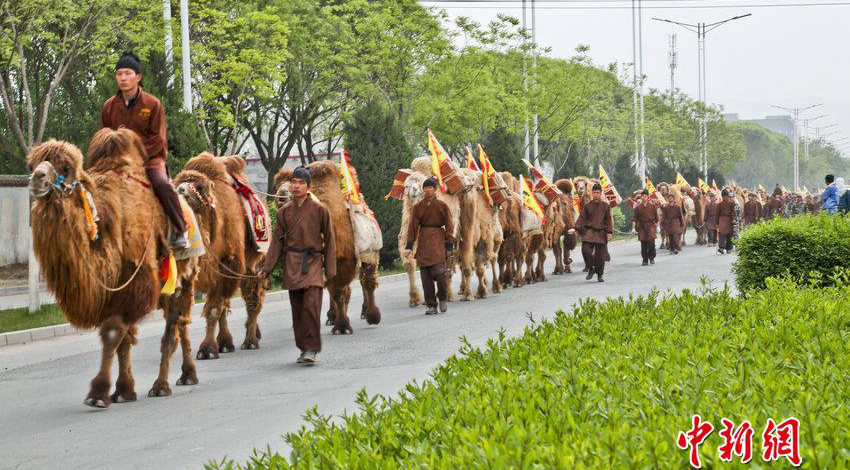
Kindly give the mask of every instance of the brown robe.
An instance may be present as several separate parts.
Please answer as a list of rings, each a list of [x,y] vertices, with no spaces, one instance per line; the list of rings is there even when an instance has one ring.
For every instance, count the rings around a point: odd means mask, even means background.
[[[101,128],[107,127],[113,129],[124,127],[134,131],[141,139],[147,154],[148,159],[165,159],[168,151],[166,136],[166,120],[164,110],[159,100],[152,95],[143,91],[140,86],[137,97],[130,101],[130,107],[127,107],[120,91],[104,103],[101,114]]]
[[[632,219],[633,223],[636,227],[639,241],[655,241],[657,234],[657,225],[659,221],[657,207],[654,203],[645,204],[641,203],[635,207]]]
[[[578,219],[575,225],[576,229],[582,234],[582,242],[593,243],[607,244],[608,239],[608,235],[613,233],[613,220],[609,203],[601,199],[598,201],[592,200],[582,205]]]
[[[748,225],[756,223],[760,220],[763,211],[762,204],[757,201],[747,201],[744,205],[742,215],[745,225]]]
[[[764,209],[765,217],[765,221],[783,215],[783,204],[781,199],[771,197],[765,206],[765,211]]]
[[[717,222],[716,217],[718,209],[718,202],[707,202],[705,209],[705,219],[708,230],[715,230],[717,226]]]
[[[418,240],[415,258],[419,266],[431,266],[445,262],[447,257],[446,248],[446,243],[454,243],[454,229],[450,211],[447,204],[435,197],[425,198],[414,205],[409,222],[407,234],[407,247],[411,247]]]
[[[336,274],[336,261],[334,233],[329,214],[325,206],[308,196],[300,206],[293,200],[278,210],[271,244],[265,260],[263,271],[268,273],[272,272],[283,252],[283,288],[290,290],[303,289],[309,287],[324,287],[322,268],[327,279],[333,278]],[[306,256],[306,273],[303,264]]]
[[[718,210],[715,218],[717,230],[719,234],[731,234],[733,230],[735,215],[735,203],[730,200],[723,200],[718,205]]]
[[[662,218],[665,231],[667,235],[678,235],[683,233],[684,227],[684,219],[682,207],[674,202],[674,203],[666,205],[662,207]]]

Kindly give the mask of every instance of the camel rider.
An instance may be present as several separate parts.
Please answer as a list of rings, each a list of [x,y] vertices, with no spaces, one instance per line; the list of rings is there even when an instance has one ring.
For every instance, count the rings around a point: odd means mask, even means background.
[[[595,183],[592,187],[592,200],[582,205],[575,227],[582,236],[582,256],[590,265],[586,279],[590,281],[595,274],[598,282],[603,282],[604,267],[607,253],[607,243],[612,240],[613,228],[613,220],[609,203],[601,198],[602,192],[600,183]]]
[[[433,315],[437,313],[437,301],[439,297],[439,311],[444,314],[447,310],[447,281],[445,272],[447,255],[452,249],[454,241],[454,230],[452,218],[447,204],[436,197],[437,180],[431,176],[423,182],[423,199],[416,203],[412,210],[407,232],[406,246],[403,255],[408,258],[412,255],[413,245],[418,241],[415,258],[419,266],[426,306],[426,315]]]
[[[165,213],[178,235],[173,242],[174,249],[186,249],[189,243],[182,211],[176,191],[170,184],[165,161],[167,156],[166,121],[164,110],[158,99],[142,90],[140,83],[142,78],[140,58],[132,53],[124,53],[117,62],[115,69],[115,77],[119,91],[104,103],[101,115],[101,128],[107,127],[116,130],[121,127],[125,127],[135,132],[140,138],[147,153],[146,172],[154,193],[162,206]]]
[[[328,210],[321,202],[310,197],[311,172],[303,166],[293,170],[289,183],[292,199],[278,210],[271,244],[263,267],[257,275],[262,279],[267,278],[276,267],[279,258],[283,257],[283,288],[288,290],[296,345],[302,351],[296,362],[311,364],[317,362],[317,355],[321,350],[321,310],[324,284],[323,269],[325,279],[329,280],[336,276],[336,257],[333,227]]]

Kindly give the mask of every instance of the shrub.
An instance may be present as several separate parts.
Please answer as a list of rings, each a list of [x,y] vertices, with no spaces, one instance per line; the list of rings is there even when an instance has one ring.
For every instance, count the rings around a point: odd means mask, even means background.
[[[810,288],[785,280],[770,280],[767,289],[745,298],[734,298],[728,288],[663,297],[656,292],[645,297],[584,301],[568,314],[559,311],[554,321],[532,322],[521,338],[490,340],[483,350],[467,346],[434,371],[430,380],[409,384],[397,399],[369,398],[363,390],[356,399],[361,411],[336,422],[312,410],[307,413],[309,426],[284,437],[292,450],[288,458],[266,451],[257,452],[247,468],[687,468],[688,453],[675,447],[676,432],[689,429],[693,413],[714,424],[715,430],[701,447],[701,459],[706,468],[728,467],[718,460],[720,420],[725,417],[738,424],[748,419],[755,431],[753,441],[754,465],[761,465],[761,434],[769,417],[777,422],[792,416],[800,420],[800,450],[805,468],[847,468],[850,464],[847,404],[850,400],[850,364],[847,360],[850,325],[850,287]],[[769,467],[788,468],[785,459]],[[233,467],[232,461],[209,466]]]
[[[743,292],[764,287],[766,278],[789,274],[793,279],[806,281],[813,279],[817,282],[824,282],[835,274],[836,269],[850,267],[850,221],[845,217],[822,214],[800,216],[787,219],[778,219],[752,226],[743,231],[737,243],[738,260],[734,268],[738,288]]]

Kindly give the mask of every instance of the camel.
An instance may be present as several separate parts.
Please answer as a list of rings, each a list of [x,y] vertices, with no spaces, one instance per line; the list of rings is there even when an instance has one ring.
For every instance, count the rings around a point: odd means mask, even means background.
[[[560,215],[563,225],[563,229],[557,233],[553,233],[554,237],[552,241],[553,254],[556,261],[556,265],[553,275],[560,275],[566,273],[571,273],[571,251],[577,247],[577,234],[568,232],[575,227],[574,226],[577,216],[572,198],[573,184],[569,179],[559,179],[554,183],[562,193],[559,197],[559,203]],[[563,237],[563,247],[561,240]]]
[[[339,166],[332,161],[324,160],[311,163],[308,167],[311,171],[312,179],[310,190],[329,211],[334,232],[336,252],[337,275],[326,283],[330,302],[326,324],[333,325],[332,334],[353,334],[348,312],[351,293],[351,284],[358,273],[364,297],[360,316],[371,325],[378,324],[381,319],[381,314],[375,300],[375,291],[378,286],[378,274],[379,252],[371,251],[358,255],[355,251],[354,231],[345,198],[340,188],[341,179]],[[275,176],[275,185],[278,196],[284,204],[292,198],[288,188],[288,181],[292,173],[292,169],[281,169]]]
[[[699,197],[693,198],[695,210],[695,214],[691,219],[691,221],[697,234],[696,245],[707,245],[707,227],[705,226],[704,213],[706,202],[705,197],[697,187],[693,187],[691,192]]]
[[[459,193],[460,205],[460,235],[457,261],[461,270],[461,283],[459,293],[461,300],[471,300],[475,298],[487,298],[488,292],[486,284],[486,266],[490,264],[493,276],[492,286],[493,292],[501,292],[501,287],[496,270],[497,252],[504,238],[498,216],[498,208],[491,207],[484,196],[481,171],[460,168],[456,171],[464,181],[468,182],[467,189]],[[471,291],[469,279],[474,269],[478,279],[478,288],[474,296]]]
[[[566,224],[563,217],[560,199],[561,195],[557,198],[550,201],[540,195],[539,192],[535,192],[542,207],[545,219],[542,223],[539,234],[535,233],[527,236],[526,259],[527,270],[526,275],[526,282],[547,282],[544,270],[547,250],[554,247],[555,243],[560,243],[560,237],[565,231]]]
[[[398,238],[398,244],[399,254],[404,253],[410,216],[413,206],[423,198],[422,184],[426,178],[433,176],[430,157],[418,157],[411,162],[410,175],[404,183],[402,220]],[[414,258],[406,258],[401,255],[409,283],[409,307],[419,306],[423,301],[417,283],[416,274],[416,262]],[[456,194],[449,194],[438,191],[436,197],[448,205],[455,230],[454,236],[456,240],[461,240],[460,205],[460,196]],[[447,287],[447,300],[452,302],[454,295],[451,282],[455,269],[456,253],[450,253],[446,265]]]
[[[499,208],[499,218],[503,233],[503,241],[498,250],[499,278],[502,286],[509,286],[520,287],[522,283],[520,274],[524,253],[520,215],[522,204],[521,196],[516,192],[518,188],[518,181],[508,172],[499,173],[508,189],[508,196],[506,200]]]
[[[183,354],[182,374],[176,385],[193,385],[198,383],[187,327],[191,320],[191,309],[198,266],[197,257],[177,262],[177,285],[173,296],[161,296],[160,261],[168,258],[169,246],[167,241],[168,225],[163,211],[151,190],[144,169],[146,153],[138,136],[132,130],[103,128],[92,137],[85,172],[81,151],[71,144],[53,139],[32,148],[26,158],[31,171],[29,190],[34,199],[31,209],[33,247],[49,289],[72,326],[79,328],[99,328],[102,347],[100,370],[92,380],[84,404],[99,408],[136,400],[135,383],[131,369],[131,346],[136,343],[137,324],[157,306],[163,308],[166,324],[162,340],[160,372],[148,396],[169,396],[168,376],[170,359],[179,337]],[[119,367],[114,393],[110,394],[112,362],[117,354]],[[93,208],[99,216],[99,223],[87,217]],[[88,201],[85,192],[89,193],[94,207]]]
[[[237,193],[231,186],[228,175],[233,175],[244,181],[244,159],[238,156],[220,157],[204,152],[189,160],[175,179],[178,192],[183,195],[197,215],[208,250],[201,260],[197,289],[208,296],[202,313],[207,322],[205,337],[197,351],[197,359],[219,359],[219,353],[228,353],[236,351],[227,321],[232,296],[240,289],[247,310],[246,335],[240,349],[249,350],[258,349],[261,336],[257,321],[265,295],[265,283],[256,276],[264,256],[254,242]]]

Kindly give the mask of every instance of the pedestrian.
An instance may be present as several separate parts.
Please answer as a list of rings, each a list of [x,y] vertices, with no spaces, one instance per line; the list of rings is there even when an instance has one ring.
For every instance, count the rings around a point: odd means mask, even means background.
[[[782,190],[777,183],[772,195],[764,208],[764,220],[768,221],[783,216],[783,211]]]
[[[708,193],[709,200],[705,209],[705,220],[708,233],[708,246],[716,246],[717,242],[716,215],[718,206],[717,199],[717,195],[713,190]]]
[[[838,209],[839,199],[839,189],[835,183],[835,176],[829,173],[825,178],[826,187],[821,195],[821,211],[825,211],[829,214],[832,215],[836,213]]]
[[[683,211],[681,205],[676,203],[674,196],[668,193],[667,200],[667,204],[662,207],[662,223],[668,238],[668,248],[671,254],[678,254],[680,249],[680,239],[683,235],[683,229],[685,224]]]
[[[731,192],[727,188],[722,195],[722,200],[718,205],[717,212],[714,218],[716,222],[717,231],[719,240],[718,249],[718,254],[730,253],[733,247],[732,239],[736,222],[736,205]]]
[[[850,193],[845,186],[845,182],[843,178],[839,177],[835,181],[838,190],[839,200],[837,211],[842,214],[847,214],[850,210]]]
[[[784,210],[786,217],[794,217],[794,216],[806,214],[807,210],[807,206],[803,201],[802,194],[794,192],[791,196],[789,201],[786,205]]]
[[[655,204],[650,199],[648,190],[644,189],[641,194],[635,207],[632,219],[634,230],[636,232],[641,245],[642,265],[655,264],[656,251],[655,242],[657,235],[657,227],[659,220],[657,208]]]
[[[278,210],[271,244],[263,267],[258,276],[263,279],[268,277],[282,257],[283,279],[283,288],[288,290],[296,345],[301,352],[296,363],[317,363],[317,355],[321,350],[321,338],[320,334],[322,302],[325,279],[330,280],[336,276],[336,257],[333,227],[328,210],[322,203],[310,196],[311,171],[303,167],[297,167],[289,179],[289,189],[292,199]]]
[[[756,193],[748,193],[748,201],[744,204],[742,217],[743,219],[743,224],[744,228],[760,221],[762,217],[763,209],[762,204],[758,201]]]
[[[818,210],[815,205],[813,198],[811,194],[806,194],[805,199],[804,197],[804,202],[806,206],[806,212],[812,214],[814,214],[818,212]]]
[[[104,103],[101,113],[101,128],[109,128],[115,130],[124,127],[134,131],[140,138],[146,153],[146,173],[152,189],[164,212],[174,229],[175,236],[170,240],[174,249],[186,249],[189,245],[188,235],[181,206],[176,192],[170,183],[166,165],[168,148],[166,136],[166,119],[163,107],[158,99],[143,90],[140,84],[142,79],[141,62],[138,56],[132,53],[124,53],[117,62],[115,68],[115,79],[119,91]]]
[[[415,254],[416,261],[419,266],[426,306],[426,315],[436,315],[439,298],[439,313],[447,313],[447,289],[446,266],[447,254],[452,251],[454,240],[454,227],[448,205],[436,197],[437,180],[431,176],[423,182],[423,199],[416,203],[411,211],[404,254],[408,258],[413,255],[414,244],[418,241]]]
[[[607,243],[612,239],[613,229],[613,220],[609,203],[602,199],[601,184],[595,183],[592,187],[592,200],[582,205],[575,227],[582,236],[582,253],[586,263],[590,264],[586,279],[591,280],[595,274],[598,282],[604,282],[603,274],[607,251]]]

